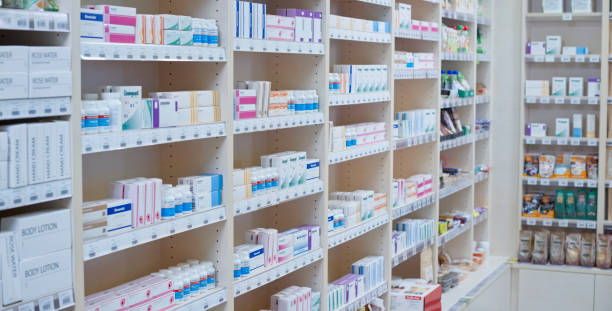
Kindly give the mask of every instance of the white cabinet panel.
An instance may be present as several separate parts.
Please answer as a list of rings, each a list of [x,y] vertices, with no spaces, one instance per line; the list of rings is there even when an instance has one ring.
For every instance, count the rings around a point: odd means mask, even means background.
[[[607,276],[597,275],[595,279],[595,300],[594,305],[595,303],[594,311],[609,311],[612,307],[612,295],[609,294],[612,293],[612,276]]]
[[[485,290],[473,299],[466,311],[510,311],[511,287],[511,269],[508,269]]]
[[[518,310],[523,311],[530,311],[553,310],[558,311],[593,310],[594,302],[593,303],[595,275],[589,274],[585,274],[521,269],[519,273],[519,295]]]

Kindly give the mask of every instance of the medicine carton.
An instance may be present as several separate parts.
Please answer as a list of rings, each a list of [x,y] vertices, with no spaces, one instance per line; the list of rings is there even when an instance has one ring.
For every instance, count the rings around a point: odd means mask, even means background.
[[[104,219],[107,223],[107,230],[109,234],[115,234],[129,230],[132,226],[132,205],[130,200],[118,199],[109,199],[105,200],[88,202],[83,203],[83,223],[96,222]]]
[[[546,39],[546,54],[549,55],[557,55],[561,54],[562,39],[561,36],[547,36]]]
[[[8,187],[13,188],[22,187],[27,185],[28,175],[27,139],[27,124],[16,124],[14,125],[0,126],[0,132],[5,132],[8,138]]]
[[[567,92],[567,78],[565,77],[553,77],[552,80],[552,96],[566,96]]]
[[[555,132],[555,136],[558,137],[569,137],[570,131],[570,122],[569,118],[556,118]]]
[[[27,74],[29,71],[29,47],[25,46],[0,46],[0,67],[3,73],[23,73]]]
[[[32,71],[29,76],[29,97],[32,98],[71,96],[72,92],[72,77],[71,72],[38,72],[34,73]]]
[[[587,138],[595,138],[596,136],[595,132],[596,126],[596,115],[594,114],[587,114],[587,118],[586,135]]]
[[[588,79],[587,88],[587,96],[590,97],[599,97],[600,95],[600,88],[601,80],[598,78],[590,78]]]
[[[543,13],[563,13],[563,0],[542,0],[542,5]]]
[[[60,71],[70,71],[71,65],[71,54],[69,47],[46,47],[38,46],[38,47],[29,47],[29,69],[30,73],[35,72]]]
[[[584,78],[580,77],[570,77],[569,80],[569,89],[568,96],[571,96],[580,97],[584,95],[583,88],[584,82]]]
[[[572,137],[579,138],[583,137],[583,125],[582,114],[573,114],[573,118]]]
[[[28,83],[28,73],[12,72],[0,72],[0,99],[15,99],[28,98],[28,90],[29,92]]]
[[[17,249],[22,259],[31,257],[44,255],[52,252],[71,247],[71,223],[70,210],[66,209],[52,209],[5,217],[0,220],[0,229],[3,231],[11,231],[15,233],[17,244]]]
[[[50,253],[35,257],[23,258],[20,264],[20,276],[21,282],[22,300],[26,301],[46,296],[67,289],[72,288],[72,250],[68,248],[56,252]]]
[[[0,280],[2,285],[0,291],[0,305],[8,305],[21,300],[21,284],[20,257],[17,248],[16,234],[13,232],[0,232]]]
[[[104,15],[104,24],[108,24],[130,26],[136,26],[136,8],[107,5],[97,5],[91,8],[102,11]]]

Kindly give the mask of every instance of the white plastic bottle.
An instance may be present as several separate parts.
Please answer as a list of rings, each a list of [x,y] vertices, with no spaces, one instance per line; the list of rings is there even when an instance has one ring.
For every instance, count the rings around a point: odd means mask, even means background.
[[[188,299],[191,295],[191,283],[190,285],[191,279],[189,273],[181,269],[181,274],[180,274],[183,281],[183,295],[184,299]]]
[[[200,291],[204,291],[208,289],[207,279],[208,277],[206,266],[202,263],[201,262],[198,266],[198,270],[200,277]]]
[[[218,47],[219,45],[219,34],[218,27],[216,23],[216,20],[209,20],[208,23],[209,27],[208,28],[208,46],[211,47]]]
[[[249,257],[247,252],[244,251],[240,253],[240,258],[241,272],[241,276],[244,277],[248,276],[250,274]]]
[[[122,132],[122,105],[120,99],[120,93],[102,93],[101,97],[107,104],[110,111],[110,132]]]
[[[312,111],[315,112],[319,112],[319,98],[316,90],[312,90],[311,93],[312,105]]]
[[[98,133],[98,118],[99,114],[94,101],[83,101],[82,104],[84,108],[85,116],[85,134],[94,134]]]
[[[233,273],[234,279],[239,279],[241,276],[241,263],[239,254],[235,253],[234,252],[233,259]]]
[[[172,278],[172,290],[174,294],[175,302],[175,304],[179,304],[183,302],[184,296],[183,290],[184,290],[183,278],[181,277],[181,273],[179,268],[175,267],[170,267],[170,271]]]
[[[82,103],[81,108],[81,134],[83,135],[87,134],[86,124],[85,119],[86,121],[86,113]]]
[[[190,267],[189,271],[188,272],[190,276],[190,294],[193,295],[198,295],[200,292],[200,285],[199,287],[200,281],[200,276],[197,267]]]
[[[189,186],[187,185],[181,185],[176,187],[178,191],[182,194],[182,212],[185,213],[191,213],[193,210],[193,195],[191,191],[189,190]]]
[[[98,113],[98,133],[107,133],[111,131],[110,110],[108,106],[105,101],[98,101],[96,102]]]
[[[176,189],[177,188],[173,188],[170,190],[175,199],[174,201],[175,211],[175,217],[177,216],[181,216],[183,213],[183,201],[181,192]]]
[[[301,114],[303,114],[307,113],[307,99],[304,91],[296,91],[296,113]]]
[[[208,270],[207,284],[209,289],[212,289],[216,287],[216,271],[214,265],[210,262],[206,262],[205,264]]]
[[[161,216],[162,220],[166,220],[174,218],[175,214],[175,198],[172,191],[172,186],[165,183],[162,187],[162,205]]]
[[[295,91],[287,91],[288,95],[287,104],[287,115],[292,115],[296,114],[296,102]]]

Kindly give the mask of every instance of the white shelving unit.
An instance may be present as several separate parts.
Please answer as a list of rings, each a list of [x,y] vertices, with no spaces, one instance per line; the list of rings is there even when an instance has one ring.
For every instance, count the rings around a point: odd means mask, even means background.
[[[56,21],[46,31],[30,27],[28,32],[11,30],[3,24],[7,17],[28,15],[28,27],[39,24],[40,14],[0,10],[0,35],[4,38],[37,46],[41,42],[72,47],[73,97],[36,100],[0,101],[0,124],[20,122],[25,119],[54,117],[72,121],[72,179],[59,181],[60,191],[51,191],[44,185],[0,191],[0,217],[41,201],[71,209],[73,218],[73,289],[31,302],[41,310],[53,300],[54,309],[84,309],[84,296],[111,288],[190,258],[214,262],[217,270],[217,287],[177,305],[173,310],[247,310],[268,308],[270,295],[289,285],[308,286],[321,293],[322,310],[327,310],[327,285],[350,271],[350,264],[365,256],[384,256],[384,282],[341,308],[352,311],[378,297],[383,297],[388,310],[391,275],[408,278],[421,277],[413,271],[423,260],[431,264],[437,281],[437,255],[442,249],[458,257],[471,256],[472,241],[488,241],[488,216],[466,223],[452,240],[448,234],[434,237],[392,256],[391,240],[394,222],[407,218],[437,219],[442,214],[456,209],[471,214],[473,206],[489,206],[489,175],[468,175],[440,189],[441,161],[472,174],[477,164],[490,164],[489,136],[472,133],[451,141],[440,141],[437,133],[394,140],[392,126],[395,111],[453,108],[472,126],[477,118],[491,118],[492,45],[485,54],[477,57],[475,45],[472,54],[441,53],[440,34],[422,32],[404,33],[395,31],[395,2],[412,3],[414,19],[454,25],[467,24],[472,29],[494,27],[488,6],[486,16],[444,10],[438,1],[390,0],[329,0],[288,2],[281,0],[266,0],[269,14],[278,8],[291,6],[323,13],[323,43],[301,43],[233,38],[233,1],[112,1],[112,4],[136,7],[138,14],[178,14],[216,20],[220,34],[220,47],[214,48],[79,42],[79,7],[106,2],[97,0],[60,1],[61,13],[70,19],[66,27]],[[83,202],[107,198],[111,181],[139,177],[161,178],[165,184],[176,184],[179,177],[203,173],[224,174],[223,205],[107,237],[83,241],[81,211]],[[87,135],[80,134],[81,95],[97,92],[101,85],[142,85],[144,92],[210,89],[220,93],[221,121],[199,125]],[[287,229],[311,223],[327,229],[329,192],[368,189],[387,194],[387,212],[339,232],[321,231],[321,248],[234,281],[232,274],[233,246],[243,243],[245,230],[260,227]],[[241,201],[233,201],[232,170],[259,165],[261,155],[288,150],[306,151],[309,158],[320,159],[320,180]],[[233,120],[232,92],[236,81],[271,80],[273,89],[318,90],[320,112],[289,117],[272,117],[257,121]],[[346,95],[329,94],[329,70],[336,64],[387,65],[389,91]],[[387,141],[338,152],[329,152],[329,124],[346,125],[364,122],[385,122]],[[480,81],[489,87],[488,93],[461,100],[440,99],[440,70],[461,70],[473,87]],[[432,174],[432,194],[402,206],[392,206],[392,178],[407,178],[416,174]],[[393,70],[393,53],[397,51],[434,53],[436,69],[408,74]],[[328,22],[330,14],[387,22],[391,24],[390,35],[335,29]],[[429,249],[432,256],[420,256]],[[475,30],[470,40],[476,42]]]

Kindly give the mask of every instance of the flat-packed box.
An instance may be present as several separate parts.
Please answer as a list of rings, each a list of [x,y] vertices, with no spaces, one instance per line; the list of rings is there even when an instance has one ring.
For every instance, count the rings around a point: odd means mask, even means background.
[[[546,135],[547,125],[544,123],[528,123],[527,126],[526,132],[526,136],[535,137],[545,137]]]
[[[35,73],[30,73],[29,78],[29,98],[35,98],[51,97],[72,96],[72,77],[71,72],[39,72]]]
[[[557,55],[561,54],[562,40],[561,36],[547,36],[546,39],[546,54],[549,55]]]
[[[543,13],[563,13],[563,0],[542,0],[542,5]]]
[[[525,83],[525,96],[549,96],[550,92],[549,81],[547,80],[526,80]]]
[[[95,222],[103,219],[107,221],[107,230],[109,234],[114,234],[129,230],[132,226],[132,205],[130,200],[118,199],[108,199],[106,200],[87,202],[83,202],[83,223]]]
[[[577,97],[581,97],[584,95],[583,88],[584,82],[584,78],[580,77],[570,77],[569,80],[569,87],[568,96]]]
[[[72,288],[72,250],[68,248],[62,250],[35,257],[23,258],[20,264],[20,275],[22,288],[22,300],[26,301],[42,297]]]
[[[599,97],[600,95],[600,88],[601,82],[600,78],[589,78],[587,84],[587,96],[590,97]]]
[[[552,80],[552,96],[566,96],[567,94],[567,78],[565,77],[553,77]]]
[[[17,248],[22,259],[44,255],[56,251],[69,248],[71,247],[72,235],[70,210],[66,209],[51,209],[5,217],[0,220],[0,229],[3,231],[11,231],[16,234]]]
[[[0,305],[8,305],[21,300],[20,257],[17,248],[16,236],[14,232],[0,232],[0,284],[2,285],[0,291]]]
[[[136,8],[132,7],[126,7],[107,5],[97,5],[93,7],[89,7],[99,10],[102,10],[104,15],[104,23],[107,24],[123,25],[128,26],[136,26]]]
[[[17,99],[28,98],[28,86],[29,82],[28,77],[28,73],[17,72],[13,73],[9,72],[0,72],[0,100],[5,99]]]
[[[28,61],[29,53],[29,47],[25,46],[0,46],[0,67],[3,73],[29,73],[29,59]]]
[[[556,118],[555,132],[555,136],[558,137],[569,137],[570,135],[570,122],[569,118]]]
[[[29,48],[29,69],[30,73],[37,72],[62,71],[66,72],[70,71],[71,65],[71,52],[69,47],[51,47],[39,46],[35,47],[33,46]]]
[[[15,124],[13,125],[0,126],[0,132],[6,132],[8,139],[8,188],[16,188],[26,186],[28,179],[28,168],[27,145],[27,124]]]
[[[400,287],[393,287],[391,291],[391,310],[416,311],[432,311],[441,310],[441,301],[442,289],[440,285],[436,284],[424,284],[408,283]]]

